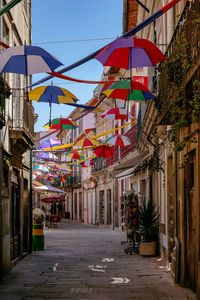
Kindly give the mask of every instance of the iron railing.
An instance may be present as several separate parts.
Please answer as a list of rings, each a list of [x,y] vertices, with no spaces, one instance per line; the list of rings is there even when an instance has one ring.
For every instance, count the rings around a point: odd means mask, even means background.
[[[26,96],[23,90],[21,89],[12,89],[12,117],[11,115],[12,123],[12,130],[21,130],[26,131],[26,133],[30,135],[31,138],[35,137],[34,136],[34,110],[32,105],[31,102],[27,101]]]

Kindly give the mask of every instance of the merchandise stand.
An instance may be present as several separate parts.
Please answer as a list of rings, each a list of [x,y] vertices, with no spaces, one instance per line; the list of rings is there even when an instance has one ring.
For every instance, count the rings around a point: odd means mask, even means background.
[[[121,199],[121,206],[122,226],[122,230],[125,231],[126,229],[127,241],[125,241],[121,242],[122,245],[128,242],[129,246],[124,250],[126,254],[130,253],[131,256],[133,252],[139,253],[139,249],[140,237],[138,233],[138,200],[137,196],[133,193],[130,193],[132,194],[122,196]]]

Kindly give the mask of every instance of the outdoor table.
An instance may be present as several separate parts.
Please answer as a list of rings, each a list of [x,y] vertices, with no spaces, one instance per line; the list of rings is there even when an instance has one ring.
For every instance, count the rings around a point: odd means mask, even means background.
[[[60,228],[61,221],[61,217],[58,215],[51,215],[50,218],[50,228],[52,223],[54,226],[54,224],[59,225]]]

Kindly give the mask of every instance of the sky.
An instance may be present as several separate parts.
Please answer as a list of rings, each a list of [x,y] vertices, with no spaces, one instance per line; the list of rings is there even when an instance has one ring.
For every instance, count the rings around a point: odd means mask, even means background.
[[[83,58],[104,46],[122,34],[123,0],[34,0],[32,3],[32,45],[40,46],[60,60],[63,64],[57,71]],[[53,84],[67,89],[71,92],[84,104],[93,97],[93,91],[97,85],[93,84],[76,83],[57,78],[53,78]],[[87,80],[100,80],[103,69],[101,63],[94,59],[64,74],[71,77]],[[42,127],[49,121],[49,105],[46,103],[38,103],[33,101],[34,108],[39,117],[35,125],[35,131],[46,130]],[[52,118],[63,117],[67,117],[73,108],[66,105],[60,105],[54,104],[52,110]],[[33,75],[33,83],[45,77],[46,73]],[[42,83],[42,85],[51,85],[51,80]]]

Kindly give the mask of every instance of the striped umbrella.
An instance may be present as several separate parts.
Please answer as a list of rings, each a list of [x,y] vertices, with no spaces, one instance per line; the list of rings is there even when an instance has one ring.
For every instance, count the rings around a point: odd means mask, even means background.
[[[125,136],[118,134],[116,134],[110,137],[106,140],[106,143],[109,143],[110,145],[117,146],[127,146],[131,144],[131,143],[130,139]]]

